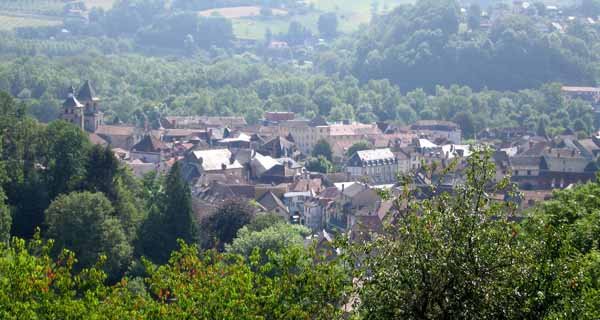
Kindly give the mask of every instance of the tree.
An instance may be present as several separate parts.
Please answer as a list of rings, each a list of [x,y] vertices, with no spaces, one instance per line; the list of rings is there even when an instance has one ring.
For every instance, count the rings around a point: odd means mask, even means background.
[[[55,240],[55,252],[57,256],[63,248],[71,250],[78,256],[78,267],[83,268],[95,265],[104,254],[107,258],[105,268],[112,279],[117,279],[127,267],[131,259],[133,250],[127,239],[118,219],[113,216],[114,210],[109,200],[102,193],[80,192],[61,195],[53,201],[46,211],[45,223],[48,228],[46,236]]]
[[[346,155],[348,157],[352,157],[355,153],[359,151],[368,150],[372,148],[372,144],[367,141],[360,141],[355,143],[347,150]]]
[[[280,223],[258,231],[252,231],[247,225],[239,230],[236,237],[231,244],[227,244],[225,248],[227,252],[232,253],[239,254],[247,258],[251,256],[254,250],[257,249],[263,258],[264,263],[267,259],[268,250],[274,253],[279,253],[286,248],[290,248],[294,246],[299,248],[303,247],[305,237],[310,234],[310,230],[303,226],[284,223]]]
[[[547,132],[546,128],[548,124],[548,118],[546,117],[540,117],[538,121],[537,127],[536,130],[536,134],[543,137],[547,136]]]
[[[11,212],[5,202],[6,197],[2,188],[0,186],[0,243],[7,243],[10,237],[10,234],[12,222]]]
[[[287,41],[292,45],[300,45],[304,43],[308,39],[312,36],[310,31],[297,21],[292,21],[289,25],[288,32],[286,36]]]
[[[224,249],[226,244],[231,243],[236,236],[238,230],[252,221],[254,217],[254,209],[248,203],[241,201],[227,201],[220,206],[214,213],[204,219],[202,223],[202,231],[206,234],[207,246],[216,248],[220,250]]]
[[[142,219],[142,214],[139,209],[139,202],[136,196],[140,187],[135,179],[125,167],[121,167],[119,162],[110,148],[96,145],[92,149],[89,154],[86,164],[86,175],[82,185],[82,190],[93,192],[102,192],[111,202],[115,210],[115,215],[120,219],[129,240],[133,241],[135,238]]]
[[[467,138],[473,138],[475,134],[475,122],[473,118],[472,113],[462,111],[460,112],[459,112],[454,116],[453,121],[459,125],[461,130],[462,130],[463,135]]]
[[[584,15],[591,16],[598,16],[600,13],[600,1],[598,0],[582,0],[580,6],[580,10]]]
[[[305,166],[307,170],[312,172],[329,173],[333,171],[333,164],[323,156],[319,156],[317,157],[312,157],[308,159],[307,160]]]
[[[329,161],[333,160],[332,159],[332,150],[330,145],[326,140],[322,139],[320,139],[314,146],[312,151],[312,155],[313,157],[317,157],[322,156]]]
[[[481,8],[478,4],[474,3],[469,6],[467,16],[467,24],[470,30],[477,30],[480,28],[481,20]]]
[[[328,12],[330,13],[325,13],[320,15],[318,21],[318,28],[320,35],[324,38],[329,38],[327,39],[333,38],[337,35],[338,21],[337,15],[333,12]]]
[[[256,232],[261,231],[265,229],[279,224],[286,223],[285,219],[281,216],[277,214],[273,213],[269,213],[263,214],[256,215],[252,221],[248,225],[244,226],[251,232]]]
[[[530,275],[531,258],[526,251],[526,240],[518,235],[518,225],[507,218],[513,214],[514,208],[509,202],[497,203],[489,195],[498,189],[506,189],[508,181],[504,181],[495,186],[489,184],[495,173],[489,152],[479,152],[469,157],[465,185],[455,187],[453,195],[443,194],[424,201],[412,201],[408,188],[396,202],[399,206],[391,212],[391,219],[396,222],[382,234],[373,236],[374,242],[362,244],[358,241],[357,250],[349,257],[352,265],[356,266],[361,301],[357,304],[358,314],[366,318],[383,319],[408,318],[434,318],[445,317],[471,319],[504,317],[513,318],[522,316],[523,300],[527,299],[530,292],[520,286]],[[409,203],[405,210],[402,205],[408,198]]]
[[[88,138],[85,133],[79,128],[71,124],[64,121],[55,121],[48,125],[45,133],[48,140],[47,155],[47,165],[46,176],[50,197],[54,198],[59,195],[65,193],[75,190],[85,176],[85,169],[86,157],[91,146]]]
[[[183,180],[180,165],[177,161],[172,167],[164,182],[164,193],[153,189],[152,182],[146,185],[149,189],[150,197],[158,197],[158,202],[153,202],[156,200],[149,200],[147,207],[150,211],[147,219],[142,227],[142,235],[140,238],[140,244],[142,253],[156,262],[166,262],[171,252],[177,249],[177,240],[180,239],[188,243],[193,244],[197,242],[198,238],[198,227],[192,206],[191,193],[188,184]],[[147,177],[149,181],[153,177]]]
[[[103,147],[99,145],[95,145],[89,153],[85,166],[86,173],[83,182],[83,189],[92,192],[102,192],[109,200],[114,201],[117,197],[115,187],[115,181],[119,168],[119,163],[111,149],[108,147]]]

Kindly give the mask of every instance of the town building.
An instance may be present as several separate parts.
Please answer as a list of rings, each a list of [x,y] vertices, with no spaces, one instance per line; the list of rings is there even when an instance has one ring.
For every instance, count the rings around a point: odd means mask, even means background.
[[[368,178],[369,182],[376,184],[396,183],[397,176],[400,171],[399,161],[389,148],[384,149],[366,150],[356,152],[348,161],[346,165],[346,170],[349,174],[351,179],[359,180],[364,178]]]
[[[310,153],[319,140],[326,140],[331,146],[339,142],[357,142],[361,140],[365,140],[368,136],[376,134],[381,134],[381,132],[376,124],[366,124],[347,122],[331,124],[327,123],[324,118],[319,116],[310,121],[289,121],[282,124],[293,138],[299,150],[306,154]],[[342,157],[344,154],[336,154],[337,157]]]
[[[98,128],[104,124],[104,115],[99,106],[100,98],[98,98],[89,80],[86,80],[76,95],[75,90],[72,86],[63,105],[63,112],[61,115],[61,119],[79,126],[83,130],[90,132],[96,132]]]
[[[159,163],[165,159],[166,154],[170,149],[167,145],[158,139],[153,136],[148,134],[142,140],[132,147],[129,153],[131,160],[139,160],[146,163]]]
[[[462,133],[460,127],[455,123],[447,121],[435,120],[420,120],[410,126],[410,129],[415,132],[418,136],[423,137],[427,137],[430,141],[439,140],[437,139],[445,140],[453,144],[461,144],[462,140]]]

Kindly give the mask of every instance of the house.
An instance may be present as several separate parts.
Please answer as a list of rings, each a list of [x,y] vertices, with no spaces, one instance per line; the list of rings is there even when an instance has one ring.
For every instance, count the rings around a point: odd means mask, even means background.
[[[134,126],[108,125],[100,125],[95,132],[98,136],[107,141],[112,148],[119,148],[129,150],[136,144],[140,141],[144,134]]]
[[[243,129],[247,124],[243,117],[220,117],[198,116],[168,116],[164,118],[167,121],[166,125],[171,128],[196,129],[207,129],[211,128],[215,129],[222,128]]]
[[[292,159],[288,158],[282,158],[276,159],[277,163],[261,175],[259,181],[263,183],[292,183],[297,177],[301,176],[304,171],[304,167],[296,162]]]
[[[203,150],[191,151],[185,156],[183,168],[183,173],[186,180],[190,182],[196,182],[196,184],[205,185],[215,181],[240,182],[245,181],[243,172],[244,168],[232,155],[231,151],[224,149],[212,149],[210,150]]]
[[[270,123],[279,123],[285,121],[293,120],[295,117],[295,113],[293,112],[265,112],[264,116],[265,120],[266,121]]]
[[[290,213],[288,207],[284,204],[282,200],[271,191],[270,191],[262,195],[257,201],[260,204],[268,211],[276,214],[282,217],[286,221],[291,221]]]
[[[384,149],[366,150],[356,152],[348,161],[346,165],[346,170],[352,179],[358,179],[367,177],[372,182],[376,184],[392,183],[396,181],[397,174],[401,171],[396,157],[388,147]]]
[[[600,88],[596,87],[589,87],[567,86],[562,86],[561,90],[564,96],[571,99],[581,99],[589,102],[597,106],[600,102]]]
[[[462,133],[460,127],[455,123],[447,121],[435,120],[420,120],[410,126],[411,130],[416,133],[420,136],[427,136],[430,140],[434,140],[439,138],[444,139],[454,144],[461,144],[462,137]]]
[[[165,157],[165,153],[167,153],[170,149],[166,144],[151,135],[146,135],[142,140],[132,147],[129,153],[132,160],[140,160],[147,163],[160,163]]]
[[[290,214],[293,222],[300,223],[302,216],[304,213],[304,204],[308,202],[314,198],[315,194],[311,191],[306,191],[304,192],[288,192],[284,194],[284,202],[287,207]]]
[[[310,154],[316,143],[321,140],[327,141],[331,146],[339,142],[354,142],[364,140],[369,136],[375,134],[381,134],[381,132],[376,124],[367,124],[353,123],[346,121],[341,123],[329,124],[322,116],[318,116],[310,121],[287,121],[282,124],[293,138],[299,150],[305,154]],[[338,153],[333,155],[342,158],[343,154]]]
[[[304,210],[301,219],[301,224],[302,224],[309,228],[314,232],[322,230],[324,217],[323,213],[324,209],[320,202],[316,199],[312,199],[304,203]]]
[[[270,156],[274,158],[278,158],[289,157],[294,158],[297,154],[298,151],[295,144],[287,139],[280,136],[277,136],[260,146],[257,151],[262,154]]]
[[[230,134],[225,138],[218,141],[217,145],[231,149],[235,149],[250,148],[251,136],[244,133],[240,133],[236,134]]]

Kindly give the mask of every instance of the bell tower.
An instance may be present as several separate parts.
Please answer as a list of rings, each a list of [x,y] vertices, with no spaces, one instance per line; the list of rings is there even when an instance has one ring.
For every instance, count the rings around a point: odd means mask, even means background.
[[[84,131],[84,105],[79,102],[74,93],[75,89],[71,87],[68,94],[66,99],[63,103],[63,112],[61,116],[61,119],[74,124],[78,126]]]
[[[83,127],[85,131],[91,132],[95,132],[98,128],[100,126],[104,124],[104,115],[102,111],[101,112],[99,106],[100,98],[96,94],[94,89],[91,84],[87,79],[78,92],[76,97],[79,102],[84,105],[83,116]]]

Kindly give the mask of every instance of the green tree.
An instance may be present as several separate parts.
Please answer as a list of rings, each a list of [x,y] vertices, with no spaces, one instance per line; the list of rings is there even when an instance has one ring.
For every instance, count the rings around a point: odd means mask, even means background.
[[[241,228],[238,232],[236,237],[231,244],[225,246],[227,252],[232,253],[239,254],[247,258],[251,256],[256,248],[263,257],[263,261],[267,261],[267,255],[268,251],[279,253],[284,249],[294,246],[299,248],[303,247],[305,237],[310,234],[310,230],[303,226],[284,223],[280,223],[258,231],[253,231],[247,226]]]
[[[172,167],[164,182],[163,191],[157,190],[152,180],[156,177],[147,176],[146,185],[150,197],[156,197],[159,199],[148,200],[147,206],[150,211],[147,218],[142,227],[140,243],[142,253],[156,262],[166,262],[171,252],[177,249],[177,240],[180,239],[188,243],[193,244],[197,242],[198,238],[198,227],[192,205],[191,192],[187,183],[183,180],[180,165],[177,161]]]
[[[89,152],[88,158],[85,164],[85,177],[82,182],[84,189],[91,192],[101,192],[105,194],[109,200],[114,201],[116,200],[117,196],[115,188],[115,180],[119,170],[119,163],[111,149],[108,147],[103,147],[99,145],[94,145]]]
[[[248,224],[253,220],[255,215],[254,208],[247,203],[242,201],[227,201],[219,206],[219,208],[212,214],[203,220],[201,225],[206,237],[206,246],[216,248],[220,250],[224,249],[226,244],[231,243],[236,236],[238,230]]]
[[[58,254],[63,249],[70,249],[78,255],[78,267],[83,268],[95,265],[102,255],[106,255],[107,259],[105,268],[113,280],[118,278],[125,270],[131,259],[133,250],[127,239],[119,220],[113,216],[114,210],[109,200],[101,193],[80,192],[62,195],[52,202],[50,206],[46,211],[45,223],[48,228],[46,236],[56,241],[55,253]]]
[[[366,150],[372,149],[372,144],[367,141],[359,141],[355,143],[347,150],[346,155],[348,157],[352,157],[356,152]]]
[[[320,139],[314,146],[312,151],[312,155],[313,157],[317,157],[322,156],[329,161],[333,160],[332,159],[333,154],[331,146],[326,140],[322,139]]]
[[[489,184],[495,173],[489,152],[473,154],[468,161],[465,185],[455,187],[453,195],[443,194],[424,201],[410,201],[407,209],[393,213],[391,219],[397,222],[383,234],[374,237],[374,242],[359,245],[350,260],[361,264],[355,264],[358,278],[360,299],[357,311],[362,317],[376,319],[415,318],[421,319],[445,317],[471,319],[506,317],[511,318],[521,318],[522,299],[526,299],[529,292],[519,285],[529,276],[531,259],[526,251],[525,240],[517,235],[517,224],[508,220],[515,210],[510,202],[496,203],[489,195],[495,190],[505,190],[508,184],[505,180],[495,187]],[[403,203],[410,194],[407,187],[397,203]]]
[[[88,138],[85,133],[79,128],[69,123],[62,121],[55,121],[48,125],[45,133],[47,138],[47,164],[46,177],[49,188],[50,197],[53,198],[61,194],[70,192],[80,185],[86,173],[85,170],[86,157],[91,146]]]
[[[473,138],[476,132],[475,123],[474,119],[473,118],[472,113],[462,111],[460,112],[459,112],[454,116],[452,120],[459,125],[461,130],[462,130],[463,135],[467,138]]]
[[[318,21],[318,29],[321,37],[328,39],[334,38],[337,34],[338,23],[338,19],[336,13],[332,12],[328,12],[330,13],[325,13],[320,15]]]
[[[255,216],[249,224],[245,226],[250,232],[256,232],[261,231],[265,229],[279,224],[286,223],[285,219],[281,216],[277,214],[273,213],[268,213],[266,214],[259,214]]]
[[[327,173],[331,173],[333,170],[333,164],[323,156],[319,156],[317,157],[312,157],[308,159],[307,160],[305,164],[306,169],[309,171],[314,172]]]
[[[83,190],[94,192],[102,192],[111,202],[115,210],[115,215],[119,218],[130,241],[134,240],[143,217],[140,211],[139,201],[136,194],[139,193],[140,186],[136,180],[126,168],[120,166],[119,162],[110,148],[96,145],[90,151],[86,164],[86,175],[83,181]]]

